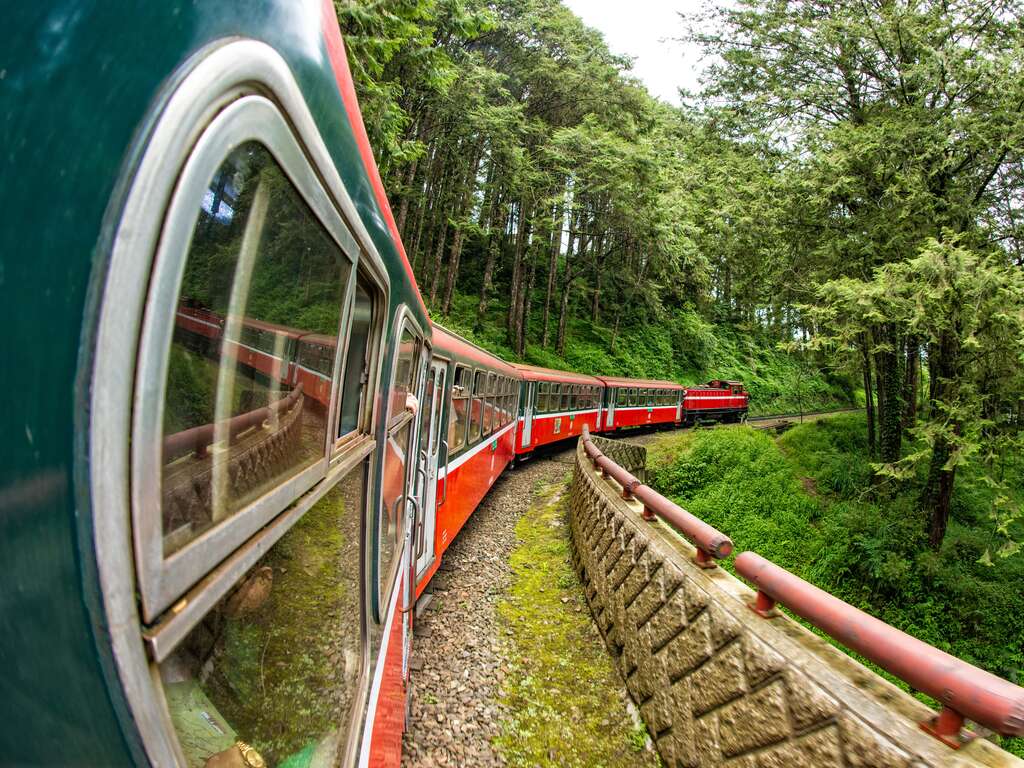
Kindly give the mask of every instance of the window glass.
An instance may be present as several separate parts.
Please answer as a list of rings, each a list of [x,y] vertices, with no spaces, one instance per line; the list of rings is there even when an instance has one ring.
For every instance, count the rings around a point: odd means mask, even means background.
[[[468,415],[470,374],[469,369],[461,365],[456,367],[452,390],[449,421],[449,435],[448,439],[450,456],[464,447],[469,423]]]
[[[495,399],[494,395],[495,387],[495,374],[491,373],[486,374],[483,405],[484,412],[483,417],[482,435],[487,435],[491,433],[495,425]]]
[[[343,757],[350,714],[357,698],[363,644],[360,597],[361,525],[363,517],[367,460],[348,473],[277,542],[187,636],[159,668],[170,716],[190,768],[203,768],[213,755],[222,755],[217,765],[236,765],[236,739],[255,747],[268,765],[308,765],[308,755],[315,752],[322,765],[336,765]]]
[[[362,427],[365,432],[369,430],[369,415],[370,399],[368,393],[371,352],[370,344],[374,309],[373,294],[368,280],[362,275],[358,275],[349,330],[348,348],[343,375],[338,433],[339,437]]]
[[[626,397],[624,392],[622,388],[616,388],[614,391],[614,396],[616,405],[620,406],[624,406],[626,403]]]
[[[545,382],[539,382],[538,387],[537,396],[536,411],[541,413],[546,412],[548,401],[548,384]]]
[[[295,371],[298,337],[317,334],[324,354],[333,361],[343,296],[351,265],[266,149],[257,143],[246,143],[232,152],[217,171],[202,202],[184,270],[168,363],[162,442],[162,522],[164,554],[172,553],[325,455],[328,405],[331,393],[331,365]]]
[[[402,333],[395,365],[394,383],[391,392],[390,417],[389,423],[393,424],[400,419],[406,412],[406,405],[408,396],[413,393],[413,380],[415,373],[415,360],[417,356],[419,342],[409,328],[405,328]]]
[[[391,431],[386,441],[382,485],[382,505],[379,512],[377,541],[378,545],[377,563],[378,593],[381,603],[381,616],[388,599],[393,571],[399,558],[405,529],[407,496],[406,482],[407,458],[415,455],[415,444],[412,438],[415,419],[407,419]]]
[[[486,386],[486,373],[482,371],[476,371],[474,378],[474,385],[471,410],[471,419],[470,434],[468,442],[471,445],[476,443],[480,440],[484,406],[484,394]]]

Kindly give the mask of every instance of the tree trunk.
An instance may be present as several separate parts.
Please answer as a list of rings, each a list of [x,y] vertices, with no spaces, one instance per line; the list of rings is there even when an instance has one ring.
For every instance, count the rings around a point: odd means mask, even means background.
[[[515,349],[518,330],[521,284],[522,278],[523,249],[526,227],[526,206],[524,201],[520,200],[517,205],[516,226],[516,231],[510,288],[510,296],[506,328],[509,345]]]
[[[455,285],[457,280],[462,248],[464,240],[464,231],[462,227],[456,227],[455,234],[452,244],[446,281],[444,298],[441,313],[446,316],[450,314],[451,306],[453,301]]]
[[[532,214],[526,218],[524,225],[523,246],[524,252],[520,266],[520,287],[517,294],[513,327],[513,348],[520,357],[525,352],[525,333],[526,313],[529,302],[528,292],[532,289]]]
[[[561,250],[564,218],[564,198],[556,205],[555,210],[549,255],[548,274],[542,325],[542,346],[547,349],[549,342],[549,330],[550,310],[557,274],[557,260]]]
[[[881,462],[888,464],[897,462],[901,456],[903,421],[903,394],[904,378],[902,374],[902,360],[901,347],[894,328],[884,325],[880,332],[888,343],[887,348],[880,351],[876,355],[879,401],[878,421],[879,433],[879,457]]]
[[[573,270],[573,261],[567,253],[565,274],[558,328],[557,345],[556,349],[560,356],[564,355],[566,335],[572,285],[574,279]],[[586,233],[581,233],[577,252],[580,259],[585,256],[588,237]]]
[[[485,223],[488,228],[488,240],[487,253],[476,317],[476,327],[480,327],[488,305],[489,295],[492,285],[494,269],[500,249],[500,235],[497,231],[498,224],[504,220],[505,213],[504,204],[495,204],[496,196],[490,196],[490,202],[492,209],[488,211],[488,218]]]
[[[532,306],[532,301],[535,282],[537,261],[536,255],[531,248],[529,251],[529,261],[530,265],[523,302],[523,306],[522,319],[520,331],[520,342],[517,348],[517,352],[521,358],[525,354],[525,350],[529,329],[529,323]]]
[[[441,226],[443,227],[437,237],[436,246],[431,264],[429,302],[432,307],[436,303],[438,290],[440,285],[441,268],[443,253],[445,246],[448,226],[446,221]]]
[[[921,496],[921,505],[929,515],[929,546],[937,552],[941,547],[949,520],[956,467],[945,468],[953,450],[952,442],[945,433],[939,433],[933,445],[927,482]],[[955,400],[958,383],[955,376],[960,349],[958,339],[954,332],[946,331],[941,335],[938,344],[932,343],[929,348],[929,360],[934,362],[935,381],[933,387],[935,398],[931,405],[932,413],[936,410],[936,402],[951,402]],[[953,423],[950,427],[954,435],[961,435],[961,424]]]
[[[910,338],[907,342],[906,378],[904,399],[906,406],[904,417],[904,428],[908,430],[916,426],[917,416],[917,398],[918,382],[920,371],[920,347],[917,338]]]
[[[876,450],[875,407],[873,389],[871,358],[868,332],[861,332],[861,342],[862,364],[866,406],[868,450],[869,454],[873,459],[877,454]]]

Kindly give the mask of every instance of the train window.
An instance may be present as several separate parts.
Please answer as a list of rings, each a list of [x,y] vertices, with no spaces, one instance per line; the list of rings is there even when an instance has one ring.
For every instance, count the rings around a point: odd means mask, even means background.
[[[496,399],[495,395],[496,385],[494,373],[487,373],[485,383],[483,406],[483,413],[482,436],[488,435],[493,431],[495,424],[495,409]]]
[[[483,371],[475,371],[474,382],[471,410],[471,417],[470,432],[468,442],[470,444],[475,444],[481,439],[482,433],[481,429],[483,420],[484,402],[486,383],[486,373]]]
[[[452,387],[449,423],[449,454],[451,455],[463,448],[465,444],[469,422],[468,412],[469,408],[470,384],[470,371],[466,366],[458,365],[456,368]]]
[[[418,349],[418,340],[407,327],[403,331],[399,345],[398,356],[395,365],[394,381],[391,391],[390,416],[389,425],[393,425],[407,413],[406,406],[409,396],[414,394],[413,389],[413,380],[415,373],[415,365]]]
[[[496,427],[504,427],[508,422],[508,406],[508,379],[500,376],[499,381],[500,385],[496,401],[498,404],[498,416],[496,416]]]
[[[236,740],[250,744],[269,765],[306,764],[312,752],[327,765],[336,764],[347,741],[347,728],[357,696],[363,662],[360,537],[365,500],[365,481],[369,459],[365,459],[341,478],[240,580],[237,586],[197,623],[159,667],[168,709],[188,766],[239,764]]]
[[[372,398],[368,397],[369,385],[371,378],[371,338],[373,330],[375,303],[373,298],[374,293],[368,278],[358,273],[348,334],[348,347],[343,376],[337,438],[358,430],[368,432],[370,428],[370,410]]]
[[[539,382],[537,389],[537,393],[536,412],[543,413],[547,411],[548,397],[548,382]]]
[[[164,555],[168,556],[298,472],[324,457],[330,385],[321,399],[305,382],[291,379],[290,337],[296,333],[338,334],[342,297],[351,265],[267,150],[251,141],[232,151],[214,176],[194,227],[181,284],[176,327],[168,356],[163,417],[161,517]],[[182,308],[199,306],[224,321],[216,330],[189,321]],[[304,323],[301,331],[286,327]],[[259,459],[271,453],[273,461]],[[255,347],[244,342],[255,339]]]

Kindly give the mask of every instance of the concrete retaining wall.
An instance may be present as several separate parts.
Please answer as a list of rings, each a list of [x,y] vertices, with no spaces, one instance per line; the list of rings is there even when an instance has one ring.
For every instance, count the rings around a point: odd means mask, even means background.
[[[664,524],[641,521],[641,504],[620,499],[620,487],[593,470],[579,441],[571,497],[571,522],[575,562],[597,625],[665,763],[671,767],[788,768],[795,765],[828,768],[955,766],[1024,766],[1023,762],[980,738],[955,751],[922,732],[917,724],[932,714],[928,708],[785,616],[765,620],[747,608],[755,593],[721,568],[703,570],[692,563],[694,548]],[[602,452],[634,473],[645,461],[646,449],[623,442],[594,438]]]

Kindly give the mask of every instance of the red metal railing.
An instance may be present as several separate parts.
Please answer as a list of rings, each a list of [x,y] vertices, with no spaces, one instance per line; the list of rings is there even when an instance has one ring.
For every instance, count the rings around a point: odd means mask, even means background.
[[[921,728],[955,749],[974,736],[962,730],[966,719],[1006,736],[1024,736],[1024,689],[941,651],[877,619],[810,584],[755,553],[746,551],[735,558],[736,571],[759,589],[750,608],[765,618],[773,616],[777,602],[848,647],[942,704],[940,714],[921,724]],[[673,525],[698,548],[696,562],[704,567],[715,567],[714,559],[726,558],[734,548],[730,539],[644,484],[601,452],[591,439],[586,425],[581,436],[586,454],[596,468],[621,486],[623,499],[637,499],[644,504],[643,519],[650,521],[660,518]]]
[[[613,478],[622,488],[622,497],[627,500],[635,498],[644,504],[643,520],[653,521],[659,518],[670,524],[683,534],[698,550],[694,561],[703,568],[712,568],[716,566],[715,560],[727,557],[731,554],[733,547],[731,540],[719,531],[684,510],[651,488],[645,485],[633,475],[603,454],[591,440],[588,426],[584,425],[581,437],[586,454],[596,468],[601,470],[603,476]]]
[[[198,457],[205,455],[206,449],[214,441],[215,424],[211,423],[192,428],[166,436],[163,441],[163,460],[165,464],[190,452],[195,452]],[[301,381],[287,396],[261,408],[238,415],[228,420],[227,427],[229,439],[249,429],[262,423],[281,410],[290,411],[302,393]]]
[[[750,607],[762,616],[771,616],[775,604],[779,603],[885,670],[942,703],[943,708],[937,717],[921,724],[923,729],[956,749],[971,735],[961,735],[964,720],[968,719],[1005,736],[1024,736],[1024,689],[941,651],[865,613],[803,580],[753,552],[742,552],[735,560],[736,571],[758,588],[756,601]]]

